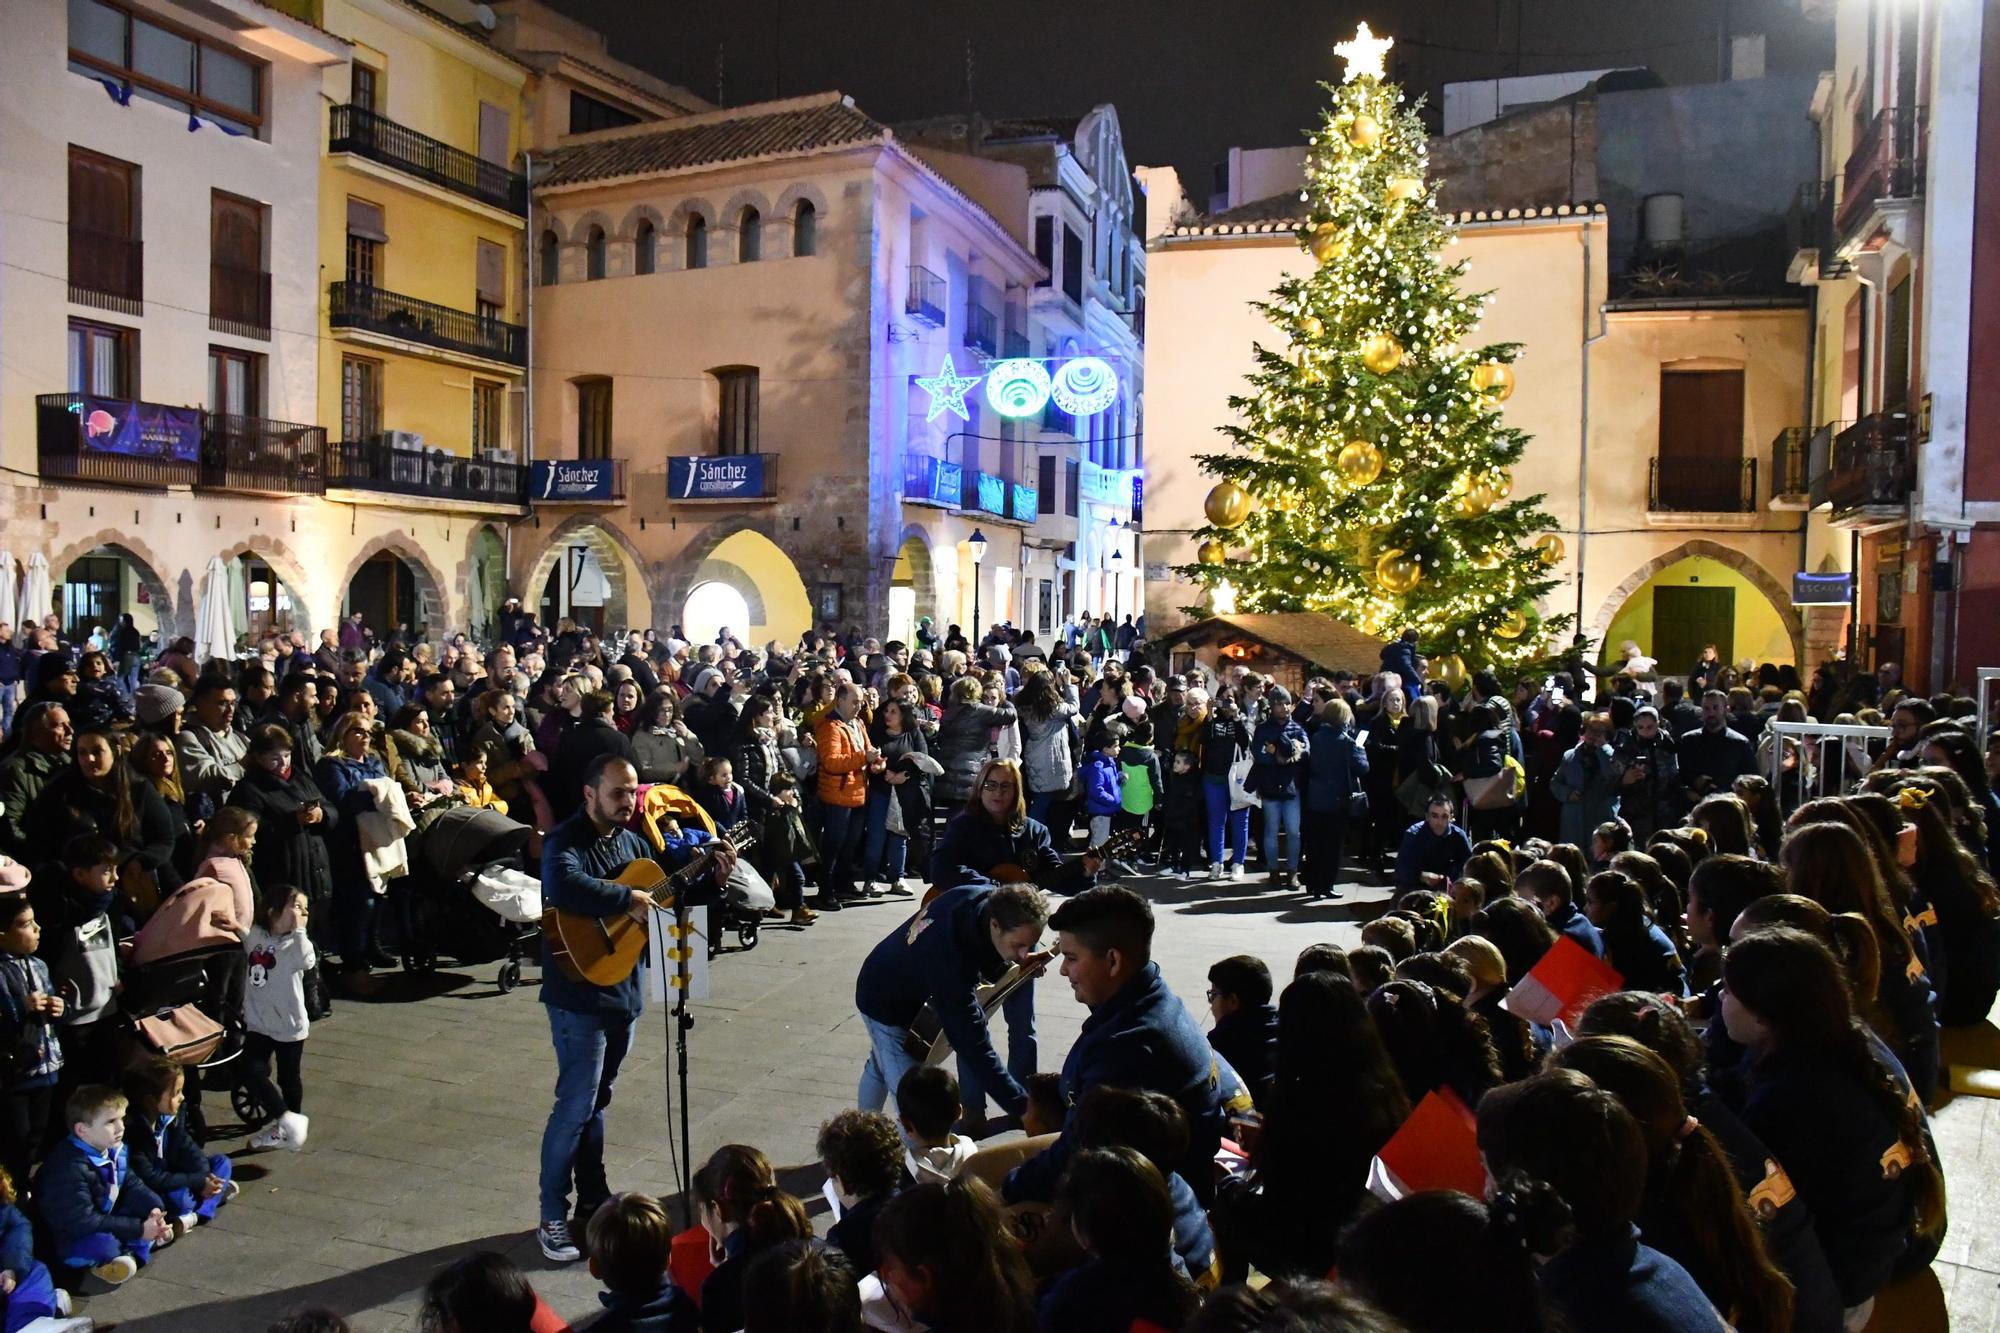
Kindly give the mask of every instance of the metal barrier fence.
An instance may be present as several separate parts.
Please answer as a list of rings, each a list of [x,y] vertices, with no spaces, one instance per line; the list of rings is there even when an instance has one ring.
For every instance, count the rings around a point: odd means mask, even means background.
[[[1788,784],[1784,780],[1783,763],[1788,747],[1783,743],[1787,737],[1794,738],[1802,762],[1815,774],[1809,784],[1802,773],[1797,793],[1801,801],[1820,794],[1839,794],[1847,791],[1868,772],[1873,760],[1866,750],[1867,741],[1888,741],[1892,734],[1889,726],[1809,722],[1796,723],[1772,721],[1765,724],[1765,732],[1776,739],[1771,748],[1767,773],[1781,816],[1788,816],[1798,802],[1787,804]],[[1836,764],[1835,780],[1830,783],[1824,769],[1830,759]],[[1862,754],[1857,758],[1850,750],[1850,742],[1862,742]],[[1836,743],[1829,748],[1825,742],[1830,740]]]

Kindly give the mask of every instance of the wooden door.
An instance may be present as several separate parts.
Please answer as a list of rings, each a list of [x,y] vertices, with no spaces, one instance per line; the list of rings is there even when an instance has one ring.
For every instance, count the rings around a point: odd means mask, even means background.
[[[1736,512],[1743,510],[1742,493],[1744,414],[1743,402],[1744,378],[1742,370],[1665,371],[1661,372],[1657,507],[1665,511]]]
[[[1661,675],[1685,675],[1699,658],[1702,647],[1713,642],[1722,661],[1733,662],[1734,589],[1691,586],[1669,586],[1654,589],[1653,643],[1641,646],[1658,660]]]

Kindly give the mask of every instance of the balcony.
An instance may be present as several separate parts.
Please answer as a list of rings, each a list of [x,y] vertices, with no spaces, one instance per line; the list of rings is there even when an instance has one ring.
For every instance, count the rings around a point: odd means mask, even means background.
[[[355,105],[336,105],[330,108],[329,153],[350,153],[394,169],[460,195],[522,218],[528,214],[527,189],[525,177]]]
[[[1015,482],[999,474],[967,468],[964,474],[964,488],[957,507],[963,512],[976,513],[1001,521],[1031,524],[1036,521],[1038,506],[1038,489],[1031,484]]]
[[[1923,107],[1884,108],[1859,132],[1844,168],[1840,203],[1834,219],[1841,239],[1857,239],[1882,200],[1908,200],[1916,193],[1922,149]]]
[[[1914,459],[1910,447],[1910,420],[1904,413],[1876,413],[1860,419],[1833,438],[1826,488],[1833,526],[1854,529],[1883,527],[1899,523],[1905,518],[1915,479]]]
[[[211,330],[249,338],[269,339],[271,319],[271,275],[260,270],[212,263],[210,269],[210,299],[209,322]]]
[[[329,325],[335,329],[352,329],[516,367],[526,367],[526,330],[519,326],[358,283],[336,282],[331,284]]]
[[[998,320],[993,311],[977,303],[968,303],[966,310],[964,338],[964,346],[979,351],[990,357],[996,354],[998,347]]]
[[[159,489],[174,487],[265,495],[321,494],[323,487],[325,440],[322,428],[265,419],[77,394],[56,394],[37,397],[37,442],[39,473],[47,481]]]
[[[1807,465],[1807,504],[1809,509],[1816,510],[1828,507],[1834,440],[1852,424],[1848,419],[1822,424],[1808,440],[1806,445]]]
[[[1705,463],[1656,456],[1649,465],[1648,510],[1655,514],[1746,514],[1756,511],[1757,459],[1746,457],[1733,466],[1722,460]]]
[[[932,328],[943,328],[946,322],[945,307],[947,288],[944,278],[919,265],[911,264],[905,310],[908,316]]]
[[[1805,182],[1798,189],[1788,214],[1788,232],[1792,253],[1786,276],[1788,282],[1808,286],[1845,275],[1851,266],[1839,256],[1839,240],[1834,223],[1835,215],[1836,183],[1832,180]]]
[[[71,227],[68,231],[68,299],[74,303],[130,314],[143,314],[143,244],[138,238]]]
[[[527,503],[527,469],[520,464],[485,458],[469,458],[440,450],[396,448],[379,441],[344,441],[328,445],[325,485],[329,488],[398,496],[488,504],[519,508]]]
[[[1809,470],[1806,438],[1802,428],[1790,427],[1779,432],[1771,442],[1769,466],[1770,484],[1769,507],[1773,510],[1803,510],[1807,508]]]
[[[778,493],[778,455],[774,453],[741,453],[716,455],[670,456],[667,460],[667,499],[673,503],[743,503],[776,500]]]

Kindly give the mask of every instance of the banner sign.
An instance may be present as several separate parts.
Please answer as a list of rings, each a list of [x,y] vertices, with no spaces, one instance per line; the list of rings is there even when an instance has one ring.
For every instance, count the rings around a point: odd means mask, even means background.
[[[1011,488],[1011,516],[1018,520],[1031,523],[1035,521],[1038,515],[1038,487],[1019,483],[1014,483]]]
[[[1792,600],[1794,605],[1846,604],[1852,599],[1853,577],[1850,573],[1834,573],[1820,574],[1801,572],[1794,574]]]
[[[931,455],[914,454],[907,456],[904,483],[904,498],[909,501],[934,504],[955,508],[960,506],[963,489],[963,473],[961,464],[948,463]]]
[[[536,501],[553,502],[578,501],[608,501],[614,498],[614,461],[606,459],[584,460],[534,460],[531,469],[531,498]]]
[[[1007,481],[997,475],[978,471],[975,475],[977,482],[977,509],[1001,518],[1006,516]]]
[[[674,500],[760,498],[764,496],[764,457],[759,454],[668,457],[668,497]]]
[[[201,445],[203,412],[195,408],[174,407],[83,395],[74,409],[81,419],[83,447],[92,451],[183,462],[197,462]]]

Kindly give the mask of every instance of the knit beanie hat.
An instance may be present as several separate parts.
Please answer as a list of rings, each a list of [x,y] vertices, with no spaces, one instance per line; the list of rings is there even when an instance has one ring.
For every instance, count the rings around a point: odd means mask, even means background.
[[[140,725],[152,726],[162,722],[185,705],[185,696],[178,690],[165,685],[151,684],[142,687],[135,692],[135,712]]]

